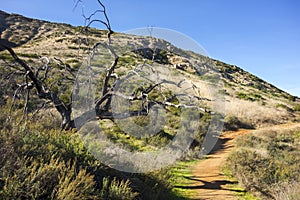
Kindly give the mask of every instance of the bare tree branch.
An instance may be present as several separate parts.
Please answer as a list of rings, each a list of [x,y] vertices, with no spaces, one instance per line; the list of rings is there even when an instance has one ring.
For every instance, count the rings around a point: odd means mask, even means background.
[[[142,64],[137,64],[133,70],[128,71],[126,75],[120,77],[116,72],[120,60],[115,48],[112,44],[111,38],[114,32],[112,31],[110,22],[104,4],[99,0],[97,0],[100,8],[87,17],[83,14],[86,24],[86,29],[90,28],[93,23],[98,22],[105,26],[108,31],[106,36],[107,41],[96,43],[93,47],[91,53],[91,57],[95,56],[99,47],[106,49],[109,53],[112,60],[106,69],[105,74],[102,80],[101,96],[95,101],[95,105],[89,105],[89,110],[75,119],[80,124],[76,124],[78,129],[87,121],[99,119],[108,119],[112,120],[140,116],[147,116],[152,108],[155,112],[155,106],[162,106],[165,108],[170,107],[191,109],[196,109],[203,112],[207,112],[206,108],[202,108],[194,101],[210,100],[199,96],[200,90],[194,85],[188,89],[193,89],[197,93],[196,95],[180,93],[174,94],[165,88],[168,84],[172,88],[178,88],[182,89],[186,80],[168,80],[159,78],[159,69],[156,69],[153,64],[161,62],[157,58],[161,51],[154,46],[154,49],[148,48],[130,52],[138,54],[142,51],[150,51],[151,55],[146,60],[146,55]],[[75,128],[74,120],[71,120],[71,114],[72,110],[71,103],[67,105],[54,90],[52,86],[58,83],[55,80],[47,84],[49,74],[53,68],[50,64],[49,58],[45,57],[40,58],[42,64],[36,69],[30,66],[23,60],[19,58],[12,48],[0,43],[0,47],[6,49],[14,59],[21,67],[13,67],[25,73],[25,83],[19,85],[14,94],[12,103],[12,107],[16,97],[21,89],[26,89],[26,95],[24,113],[27,113],[29,98],[31,89],[35,88],[37,93],[38,97],[52,103],[60,114],[62,118],[61,128],[66,129]],[[125,94],[117,91],[118,84],[135,77],[140,78],[141,82],[138,88],[130,94]],[[135,105],[134,109],[120,113],[114,113],[112,102],[114,96]],[[76,77],[71,68],[68,64],[64,63],[61,59],[54,57],[58,65],[63,67],[67,74],[62,74],[65,81],[74,81]],[[93,77],[91,74],[87,81],[89,87],[91,87]],[[76,0],[74,9],[83,1],[81,0]],[[188,100],[182,103],[177,101],[181,97]],[[45,101],[41,108],[37,109],[33,116],[46,105]],[[158,95],[160,97],[155,99],[150,94]],[[102,18],[96,18],[98,13],[102,14]],[[92,67],[88,63],[88,70],[92,71]],[[89,96],[90,88],[88,90],[86,95]],[[155,43],[154,38],[152,38],[151,43]],[[75,90],[78,90],[79,86],[77,84]],[[11,107],[9,119],[12,111]]]
[[[32,68],[28,65],[21,59],[17,56],[13,49],[5,45],[0,43],[0,46],[8,51],[17,63],[18,63],[23,67],[26,72],[26,76],[33,82],[33,86],[35,87],[37,91],[37,95],[42,99],[44,99],[51,100],[57,110],[60,114],[62,118],[62,129],[66,129],[75,128],[74,123],[71,119],[71,110],[70,106],[66,106],[62,100],[54,93],[43,85],[43,82],[41,82],[32,70]],[[28,84],[27,82],[26,87]]]

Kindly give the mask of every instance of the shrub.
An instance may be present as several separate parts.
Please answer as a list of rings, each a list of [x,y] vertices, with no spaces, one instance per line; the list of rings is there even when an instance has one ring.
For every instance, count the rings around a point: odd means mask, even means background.
[[[114,180],[110,180],[109,178],[104,178],[103,180],[103,184],[100,195],[102,197],[105,199],[110,200],[130,200],[135,198],[138,194],[138,193],[132,191],[129,180],[124,181],[124,180],[119,181],[115,178],[112,179]]]
[[[66,163],[58,159],[52,158],[49,163],[38,162],[32,158],[28,158],[23,165],[20,165],[18,169],[9,174],[5,177],[2,191],[0,193],[3,199],[74,199],[91,199],[93,196],[95,183],[92,175],[89,175],[86,171],[82,169],[77,172],[74,164]]]
[[[237,117],[230,116],[226,116],[224,120],[224,126],[225,130],[238,130],[240,122]]]
[[[255,101],[255,99],[248,94],[247,94],[240,92],[236,94],[236,96],[237,98],[251,101]]]
[[[236,95],[237,98],[246,100],[251,101],[261,101],[266,99],[264,98],[259,94],[253,93],[251,93],[247,94],[242,92],[238,92]]]
[[[300,182],[283,182],[273,185],[272,194],[275,200],[297,200],[299,199],[300,183]]]
[[[288,97],[289,102],[290,101],[295,102],[297,98],[296,96],[290,95]]]
[[[266,131],[260,135],[256,134],[249,134],[242,137],[237,141],[238,149],[231,153],[227,160],[226,166],[231,172],[247,190],[258,192],[263,198],[278,199],[293,199],[297,187],[293,187],[290,183],[299,183],[300,179],[300,171],[299,167],[300,159],[300,151],[297,145],[299,141],[298,134],[299,130],[286,131],[278,130]],[[286,191],[279,188],[279,186],[283,188],[285,187],[291,191]],[[280,198],[284,196],[286,198]]]
[[[240,128],[252,129],[253,127],[252,125],[245,123],[241,122],[237,117],[233,116],[226,116],[224,120],[224,128],[225,132],[227,130],[238,130]]]
[[[41,131],[32,130],[27,127],[22,127],[9,130],[3,129],[0,135],[0,152],[1,156],[0,165],[0,193],[1,199],[101,199],[101,182],[104,177],[98,175],[102,171],[105,175],[107,172],[102,167],[86,150],[80,139],[73,132],[63,133],[54,129],[44,132],[44,128],[39,124],[32,123],[30,127],[36,129],[40,129]],[[107,195],[113,199],[122,199],[121,196],[127,199],[131,199],[138,194],[133,192],[128,181],[122,181],[112,180],[108,188]]]
[[[300,110],[300,104],[298,104],[294,107],[294,111],[295,111],[299,112]]]

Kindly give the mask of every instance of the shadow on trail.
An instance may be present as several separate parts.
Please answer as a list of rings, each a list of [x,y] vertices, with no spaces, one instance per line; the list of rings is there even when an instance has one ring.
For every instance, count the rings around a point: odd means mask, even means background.
[[[223,138],[220,136],[217,141],[213,148],[212,149],[209,153],[208,155],[212,155],[217,153],[219,151],[225,150],[225,149],[233,147],[232,143],[230,146],[228,143],[228,141],[232,140],[234,138]],[[252,129],[242,129],[246,131],[250,130],[249,131],[254,130]]]
[[[225,144],[231,139],[225,138],[219,138],[217,142],[214,146],[211,152],[209,153],[211,154],[215,154],[217,151],[222,150],[226,148],[226,145]]]
[[[201,185],[185,186],[175,186],[175,188],[186,189],[202,189],[219,190],[226,190],[240,192],[240,190],[228,189],[221,187],[229,184],[235,184],[238,182],[225,180],[220,180],[210,181],[212,182],[202,180],[196,177],[183,177],[190,180],[196,181],[201,183]]]

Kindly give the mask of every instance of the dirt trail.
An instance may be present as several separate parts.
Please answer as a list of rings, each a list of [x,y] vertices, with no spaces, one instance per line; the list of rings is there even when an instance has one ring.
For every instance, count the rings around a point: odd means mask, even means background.
[[[224,164],[229,153],[233,150],[236,137],[237,137],[251,132],[255,130],[242,130],[223,133],[215,147],[213,151],[205,160],[201,160],[192,170],[193,177],[187,178],[193,180],[194,184],[188,188],[195,189],[197,192],[197,197],[193,197],[190,199],[213,200],[236,200],[239,198],[234,194],[234,190],[229,190],[230,185],[235,184],[235,183],[229,180],[222,172],[222,167]],[[300,122],[295,124],[284,124],[276,126],[265,128],[259,129],[261,130],[265,129],[280,128],[291,128],[296,126],[300,126]]]
[[[234,183],[228,180],[228,179],[222,172],[222,165],[224,164],[229,153],[234,147],[234,139],[238,136],[243,135],[252,131],[253,130],[238,130],[240,131],[228,132],[224,133],[220,138],[213,151],[208,157],[208,158],[199,162],[192,170],[193,178],[191,178],[195,183],[193,187],[196,189],[198,194],[196,198],[192,199],[207,199],[222,200],[224,199],[229,200],[233,200],[237,199],[232,190],[229,190],[229,185]]]

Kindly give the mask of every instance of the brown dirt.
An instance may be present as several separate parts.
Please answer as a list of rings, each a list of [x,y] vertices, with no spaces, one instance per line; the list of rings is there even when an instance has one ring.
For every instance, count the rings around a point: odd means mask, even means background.
[[[222,134],[218,142],[215,146],[213,151],[207,157],[205,160],[202,160],[196,164],[192,171],[193,176],[187,178],[191,180],[195,183],[187,188],[196,190],[196,196],[190,199],[209,200],[211,199],[216,200],[235,200],[239,198],[234,194],[234,190],[228,188],[233,185],[237,183],[229,180],[227,176],[222,173],[222,167],[224,164],[228,155],[232,151],[235,146],[235,139],[240,136],[251,132],[255,130],[247,130],[244,129],[236,131],[226,132]],[[293,124],[284,124],[272,127],[262,128],[259,130],[270,129],[278,129],[276,128],[284,129],[296,127],[300,127],[300,123]]]
[[[237,199],[236,194],[235,196],[234,191],[229,189],[230,185],[235,183],[231,181],[222,173],[222,165],[224,164],[229,153],[234,147],[234,139],[238,136],[243,135],[252,131],[253,130],[238,130],[240,131],[228,132],[223,133],[218,142],[214,148],[213,152],[204,160],[200,161],[192,170],[193,177],[190,179],[195,182],[193,186],[197,193],[197,197],[191,199],[207,199],[222,200],[224,199],[229,200],[233,200]]]

